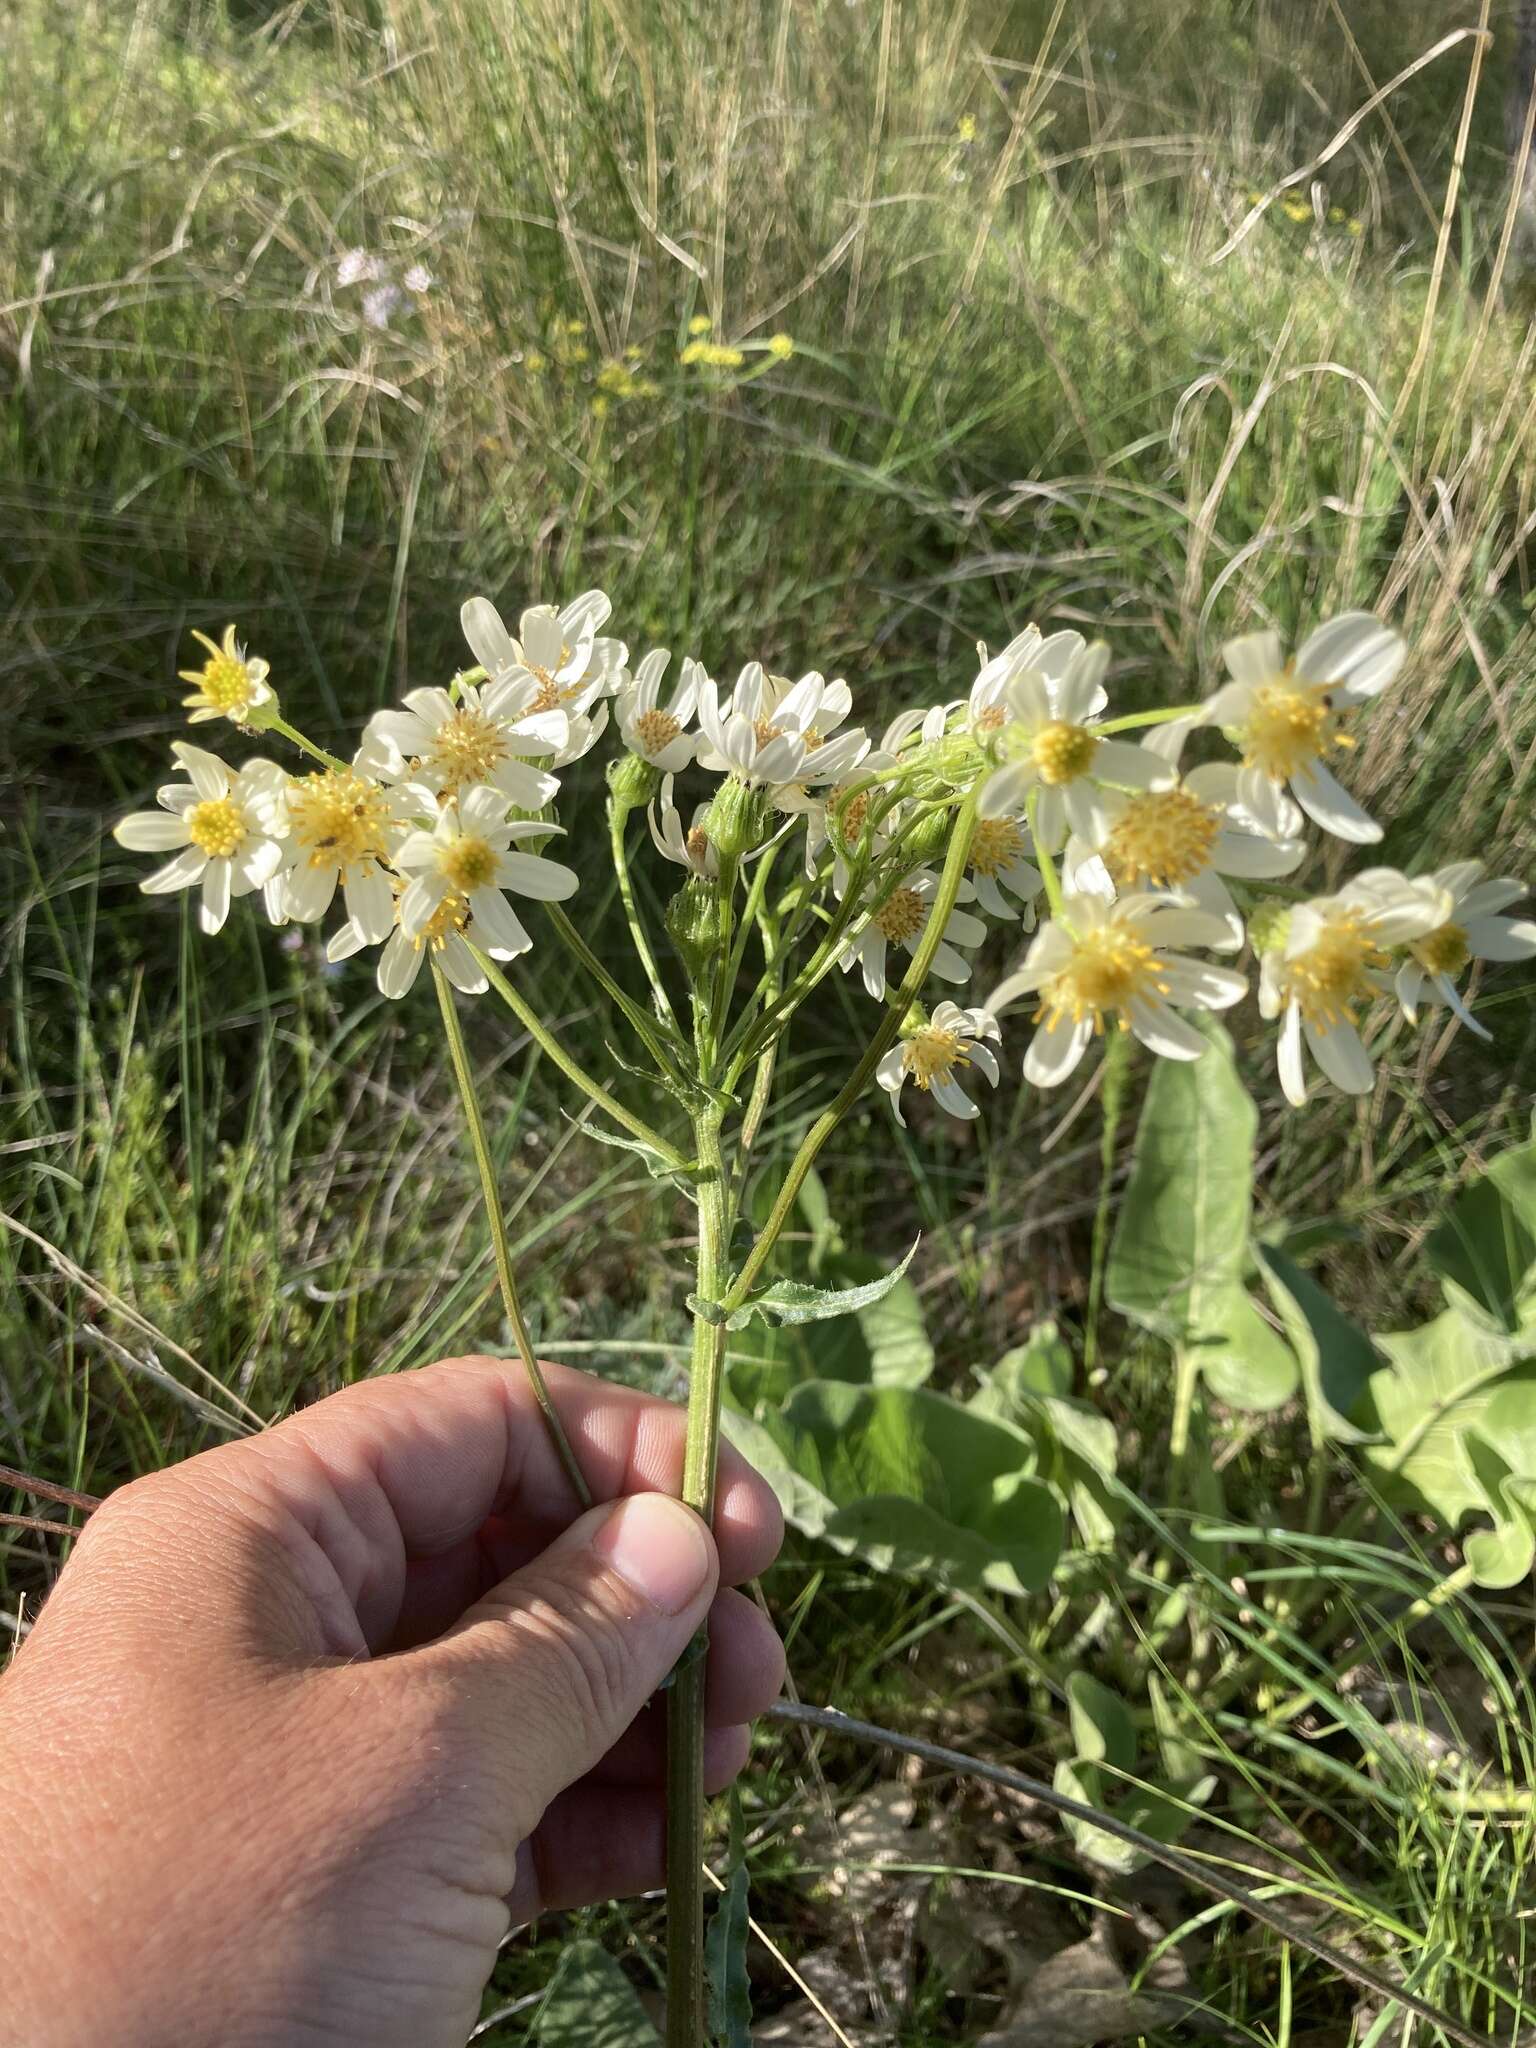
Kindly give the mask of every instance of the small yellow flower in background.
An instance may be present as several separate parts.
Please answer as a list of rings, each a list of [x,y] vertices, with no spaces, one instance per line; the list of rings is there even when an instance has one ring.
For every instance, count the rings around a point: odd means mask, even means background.
[[[179,671],[180,679],[198,686],[192,694],[182,699],[191,723],[202,723],[222,717],[243,728],[262,729],[277,715],[277,699],[266,679],[270,668],[265,659],[249,655],[236,639],[236,628],[230,623],[219,645],[198,630],[192,635],[208,652],[209,658],[200,670]]]
[[[688,331],[690,335],[697,336],[706,335],[711,332],[713,324],[711,317],[705,314],[700,314],[692,317],[688,324]]]
[[[780,361],[788,360],[795,353],[795,344],[792,337],[784,332],[778,332],[770,337],[767,344],[767,352],[774,359]]]
[[[1246,200],[1251,205],[1258,205],[1264,202],[1268,195],[1262,189],[1251,187],[1246,192]]]
[[[977,140],[978,126],[974,116],[967,114],[961,116],[957,124],[957,136],[962,145],[971,145]]]
[[[611,401],[606,395],[598,394],[591,401],[590,409],[592,416],[600,421],[606,417],[610,409]]]
[[[1297,223],[1310,221],[1313,217],[1312,208],[1302,200],[1288,199],[1282,202],[1282,210],[1287,218]]]
[[[528,374],[536,376],[542,374],[546,366],[546,358],[542,353],[536,350],[526,352],[523,361],[523,366]]]
[[[1353,237],[1358,237],[1362,232],[1362,223],[1359,218],[1351,216],[1346,223],[1346,232]]]
[[[658,387],[652,380],[637,376],[627,360],[609,359],[598,372],[596,382],[599,390],[607,398],[630,400],[649,398],[658,395]],[[594,411],[599,410],[598,401],[594,401]],[[639,352],[634,350],[634,355],[638,358]]]
[[[566,320],[564,324],[564,331],[570,335],[582,335],[585,331],[585,323],[581,318],[574,317]]]
[[[680,352],[679,361],[685,366],[701,365],[708,368],[735,369],[743,365],[745,357],[741,350],[730,346],[702,341],[693,341]]]
[[[1328,221],[1336,224],[1344,222],[1346,217],[1343,207],[1334,204],[1328,210]]]

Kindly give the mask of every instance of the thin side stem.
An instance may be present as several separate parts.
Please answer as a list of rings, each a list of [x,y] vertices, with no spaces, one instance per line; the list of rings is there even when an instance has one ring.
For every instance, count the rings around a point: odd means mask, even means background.
[[[905,1016],[921,988],[942,938],[960,889],[974,831],[978,791],[973,789],[960,809],[932,909],[906,975],[881,1024],[844,1088],[811,1126],[787,1172],[784,1183],[739,1275],[723,1299],[728,1314],[744,1304],[793,1208],[801,1187],[822,1147],[864,1091],[879,1062],[896,1039]]]
[[[327,769],[339,772],[347,772],[347,764],[319,747],[284,719],[277,717],[264,729],[279,735]]]
[[[703,1754],[705,1723],[706,1643],[701,1635],[674,1674],[667,1705],[667,2048],[704,2048],[706,2020],[703,1956]],[[696,1315],[694,1323],[684,1468],[680,1498],[709,1522],[713,1513],[726,1330]],[[699,1157],[697,1291],[702,1300],[719,1301],[728,1272],[729,1215],[719,1109],[712,1108],[695,1119],[696,1144]]]
[[[488,957],[466,939],[466,943],[493,988],[550,1060],[608,1116],[660,1155],[670,1166],[687,1171],[689,1164],[680,1151],[635,1114],[618,1102],[575,1062]]]
[[[466,1126],[478,1171],[503,1303],[517,1350],[560,1460],[583,1509],[591,1505],[592,1495],[560,1420],[534,1352],[515,1283],[506,1228],[492,1158],[450,983],[434,960],[433,973],[451,1063],[459,1090]]]
[[[677,1030],[677,1019],[640,914],[634,892],[628,864],[625,830],[629,811],[610,799],[608,809],[611,853],[621,900],[634,947],[651,987],[658,1013]]]
[[[1106,1274],[1115,1159],[1125,1095],[1130,1043],[1129,1033],[1115,1032],[1106,1045],[1101,1109],[1100,1182],[1092,1232],[1089,1292],[1084,1332],[1084,1366],[1091,1371],[1097,1365],[1099,1328]]]
[[[623,1014],[645,1046],[659,1070],[674,1081],[681,1082],[682,1078],[675,1059],[659,1037],[655,1020],[621,988],[584,939],[570,916],[560,905],[552,903],[544,906],[562,940]]]

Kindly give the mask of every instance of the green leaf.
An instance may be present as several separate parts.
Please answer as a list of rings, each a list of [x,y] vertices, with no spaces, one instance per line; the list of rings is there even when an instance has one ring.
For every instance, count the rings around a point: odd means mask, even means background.
[[[584,1135],[607,1147],[624,1150],[639,1157],[653,1179],[667,1181],[692,1200],[696,1196],[692,1176],[693,1168],[679,1169],[648,1144],[608,1130],[589,1119],[567,1117],[567,1121],[576,1123]]]
[[[1288,1400],[1297,1382],[1297,1364],[1282,1340],[1261,1317],[1242,1285],[1249,1257],[1256,1112],[1238,1077],[1228,1034],[1213,1024],[1207,1052],[1195,1062],[1156,1061],[1138,1129],[1131,1175],[1123,1198],[1106,1277],[1107,1296],[1115,1308],[1192,1356],[1214,1393],[1232,1405],[1263,1411]]]
[[[1536,1143],[1536,1139],[1496,1156],[1483,1175],[1460,1191],[1425,1244],[1429,1262],[1446,1284],[1448,1297],[1510,1335],[1536,1318]]]
[[[1035,1476],[1036,1446],[1024,1431],[980,1416],[926,1388],[866,1387],[842,1382],[812,1381],[795,1388],[783,1406],[744,1428],[729,1417],[728,1431],[775,1487],[788,1518],[804,1531],[883,1568],[1016,1594],[1044,1586],[1059,1558],[1063,1530],[1061,1509],[1050,1489]],[[778,1456],[761,1463],[765,1439],[776,1447]]]
[[[1255,1258],[1299,1364],[1305,1396],[1322,1435],[1338,1442],[1361,1442],[1365,1435],[1348,1420],[1380,1359],[1368,1336],[1337,1307],[1322,1288],[1277,1248],[1260,1243],[1254,1246]]]
[[[1536,1338],[1509,1340],[1453,1306],[1419,1329],[1385,1335],[1379,1342],[1391,1365],[1371,1377],[1368,1407],[1383,1439],[1363,1453],[1391,1496],[1435,1515],[1453,1535],[1470,1516],[1485,1516],[1492,1527],[1471,1531],[1463,1542],[1466,1559],[1479,1583],[1496,1588],[1518,1582],[1531,1567],[1531,1487],[1536,1481]]]
[[[920,1298],[908,1275],[902,1274],[890,1291],[847,1317],[786,1327],[755,1321],[731,1345],[730,1384],[733,1397],[748,1410],[781,1405],[793,1386],[809,1379],[833,1379],[865,1384],[918,1385],[929,1379],[935,1362]],[[886,1269],[883,1262],[864,1254],[840,1253],[825,1262],[819,1276],[824,1283],[851,1287],[878,1278]]]
[[[903,1260],[893,1269],[881,1270],[876,1277],[846,1287],[821,1287],[791,1279],[775,1280],[727,1318],[717,1303],[700,1303],[690,1295],[688,1306],[710,1323],[723,1319],[729,1330],[741,1329],[755,1315],[782,1325],[797,1325],[856,1313],[880,1302],[899,1286],[918,1247],[916,1239]]]
[[[1115,1771],[1130,1772],[1134,1768],[1137,1750],[1135,1727],[1130,1711],[1116,1693],[1085,1672],[1074,1672],[1067,1680],[1069,1722],[1077,1759],[1093,1763],[1107,1762]]]
[[[744,1829],[739,1790],[733,1789],[730,1802],[729,1871],[726,1888],[716,1901],[705,1942],[705,1962],[709,1993],[709,2024],[717,2048],[751,2048],[751,1996],[746,1957],[749,1928],[749,1887],[745,1858]]]
[[[1063,1339],[1054,1320],[1045,1319],[1033,1327],[1025,1344],[1006,1351],[984,1375],[981,1389],[971,1397],[969,1405],[976,1411],[1011,1418],[1030,1395],[1070,1396],[1076,1371],[1071,1348]]]
[[[659,2048],[659,2036],[618,1965],[595,1941],[577,1941],[564,1950],[536,2022],[532,2038],[539,2048]]]
[[[1104,1548],[1113,1540],[1124,1506],[1112,1484],[1118,1463],[1114,1424],[1089,1403],[1067,1397],[1074,1375],[1073,1354],[1052,1320],[1036,1325],[1026,1345],[1006,1352],[982,1378],[982,1384],[967,1404],[971,1412],[1015,1424],[1034,1437],[1040,1458],[1039,1473],[1073,1515],[1085,1545]]]

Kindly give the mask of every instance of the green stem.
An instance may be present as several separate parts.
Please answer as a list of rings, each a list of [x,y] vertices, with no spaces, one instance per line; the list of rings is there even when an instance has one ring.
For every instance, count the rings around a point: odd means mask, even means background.
[[[450,984],[434,960],[433,975],[454,1075],[458,1086],[466,1127],[478,1170],[503,1303],[514,1341],[559,1459],[583,1508],[591,1506],[592,1494],[557,1413],[535,1353],[518,1296],[494,1166]]]
[[[1039,789],[1033,789],[1029,795],[1025,806],[1035,860],[1041,873],[1048,905],[1053,918],[1059,919],[1063,916],[1064,898],[1054,858],[1039,842],[1036,826]]]
[[[1098,1336],[1105,1281],[1115,1158],[1126,1089],[1130,1042],[1129,1033],[1116,1032],[1109,1036],[1105,1051],[1101,1103],[1100,1180],[1092,1234],[1089,1291],[1084,1333],[1084,1367],[1091,1372],[1098,1360]]]
[[[608,809],[611,853],[621,899],[634,947],[652,991],[658,1013],[677,1031],[677,1019],[641,918],[630,875],[625,838],[628,810],[610,799]]]
[[[658,1034],[655,1021],[620,987],[585,941],[569,915],[556,903],[544,906],[564,943],[620,1010],[643,1043],[660,1071],[680,1085],[683,1078],[673,1056]]]
[[[1094,730],[1105,735],[1170,723],[1182,718],[1197,716],[1204,709],[1201,705],[1185,704],[1144,712],[1124,715],[1097,725]]]
[[[304,753],[327,769],[343,773],[348,772],[348,764],[320,748],[285,720],[278,716],[264,729],[273,732],[286,739]]]
[[[606,1114],[643,1143],[655,1150],[669,1165],[685,1171],[691,1162],[648,1124],[618,1102],[575,1062],[487,956],[466,938],[466,942],[490,984],[549,1059]]]
[[[735,1311],[747,1298],[794,1207],[801,1187],[822,1147],[866,1088],[879,1062],[896,1039],[909,1008],[923,985],[960,891],[975,825],[978,791],[973,788],[960,809],[932,909],[906,975],[881,1024],[847,1083],[829,1106],[812,1124],[792,1162],[771,1211],[736,1279],[723,1299],[727,1314]]]
[[[706,2016],[703,1959],[704,1749],[706,1646],[701,1636],[675,1672],[667,1702],[666,1874],[667,1890],[667,2048],[705,2048]],[[712,1521],[722,1392],[725,1328],[695,1315],[681,1499],[707,1521]],[[701,1300],[719,1301],[727,1279],[730,1226],[719,1109],[712,1107],[694,1120],[699,1162],[697,1292]]]

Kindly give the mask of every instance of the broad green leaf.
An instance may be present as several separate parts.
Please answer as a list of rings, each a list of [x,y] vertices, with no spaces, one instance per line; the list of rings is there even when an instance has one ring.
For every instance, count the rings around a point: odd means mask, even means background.
[[[659,2036],[617,1963],[594,1941],[576,1941],[564,1950],[537,2020],[532,2038],[539,2048],[659,2048]]]
[[[1137,1749],[1135,1726],[1130,1711],[1117,1694],[1087,1673],[1078,1671],[1067,1678],[1069,1721],[1075,1751],[1079,1762],[1107,1763],[1116,1771],[1129,1773],[1134,1769]]]
[[[1480,1583],[1495,1587],[1517,1582],[1530,1567],[1530,1488],[1536,1480],[1536,1337],[1511,1341],[1453,1306],[1419,1329],[1385,1335],[1379,1341],[1391,1364],[1371,1377],[1367,1400],[1383,1439],[1363,1453],[1391,1495],[1434,1514],[1454,1534],[1472,1516],[1486,1517],[1492,1527],[1470,1532],[1463,1543],[1467,1561]]]
[[[1190,1355],[1220,1399],[1244,1408],[1267,1409],[1284,1403],[1296,1386],[1297,1366],[1284,1342],[1260,1316],[1243,1285],[1249,1255],[1256,1113],[1237,1075],[1229,1036],[1213,1024],[1207,1052],[1195,1062],[1156,1061],[1138,1129],[1131,1175],[1123,1198],[1106,1277],[1107,1298],[1120,1311]]]
[[[717,2048],[751,2048],[751,1996],[747,1965],[747,1948],[749,1929],[749,1892],[744,1843],[744,1829],[739,1790],[733,1788],[730,1807],[729,1862],[726,1889],[716,1899],[705,1941],[705,1963],[709,1994],[709,2025]]]
[[[740,1308],[727,1316],[722,1304],[690,1294],[686,1302],[691,1311],[705,1321],[732,1331],[742,1329],[756,1316],[784,1326],[825,1320],[866,1310],[889,1295],[899,1286],[917,1249],[917,1240],[896,1268],[880,1270],[876,1277],[845,1287],[821,1287],[793,1279],[778,1279],[748,1299]]]
[[[835,1379],[864,1384],[918,1385],[930,1377],[934,1362],[919,1296],[908,1275],[902,1275],[887,1294],[850,1315],[823,1322],[785,1326],[756,1321],[731,1339],[730,1387],[738,1404],[754,1412],[763,1405],[780,1405],[794,1385],[809,1379]],[[819,1277],[825,1284],[858,1285],[885,1272],[885,1263],[867,1255],[842,1253],[824,1262]]]
[[[1275,1246],[1255,1244],[1255,1259],[1299,1364],[1305,1397],[1323,1435],[1339,1442],[1362,1442],[1364,1433],[1347,1420],[1380,1360],[1369,1338],[1333,1302],[1323,1289]]]
[[[765,1435],[780,1453],[765,1472],[797,1526],[883,1568],[1014,1593],[1044,1586],[1056,1564],[1062,1541],[1062,1512],[1050,1489],[1033,1475],[1037,1448],[1025,1432],[982,1417],[928,1389],[878,1388],[813,1380],[795,1388],[780,1410],[767,1412],[745,1432],[731,1418],[730,1433],[755,1462]]]
[[[1065,1825],[1080,1855],[1097,1866],[1121,1874],[1131,1874],[1148,1860],[1146,1854],[1107,1831],[1074,1816],[1064,1815]],[[1103,1811],[1106,1805],[1104,1784],[1097,1768],[1091,1764],[1079,1765],[1067,1760],[1060,1760],[1053,1771],[1053,1785],[1057,1791]]]
[[[1034,1326],[1025,1344],[1006,1351],[984,1375],[981,1388],[968,1403],[977,1412],[1000,1415],[1011,1420],[1021,1397],[1031,1395],[1070,1396],[1075,1374],[1073,1354],[1054,1321],[1047,1319]]]
[[[1067,1397],[1075,1371],[1071,1350],[1052,1321],[1044,1321],[1033,1330],[1027,1345],[1006,1352],[983,1376],[982,1383],[967,1404],[971,1412],[1015,1424],[1035,1439],[1039,1457],[1039,1474],[1073,1515],[1085,1545],[1102,1548],[1111,1542],[1124,1507],[1112,1484],[1116,1470],[1117,1448],[1114,1424],[1089,1403]]]
[[[1429,1262],[1447,1285],[1448,1296],[1508,1334],[1536,1319],[1536,1143],[1535,1139],[1495,1157],[1483,1175],[1460,1191],[1425,1244]]]

